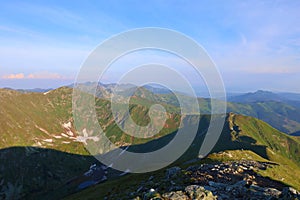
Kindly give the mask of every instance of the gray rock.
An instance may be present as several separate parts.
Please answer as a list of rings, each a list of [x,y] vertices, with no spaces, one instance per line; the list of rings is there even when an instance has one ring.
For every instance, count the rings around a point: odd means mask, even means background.
[[[154,176],[150,176],[148,180],[148,181],[152,181],[154,178]]]
[[[151,198],[154,197],[154,196],[156,192],[155,190],[151,188],[148,192],[144,194],[144,198],[142,199],[147,200]]]
[[[298,191],[291,187],[286,187],[282,190],[281,197],[284,199],[293,199],[297,198],[300,199],[300,193]]]
[[[280,196],[282,192],[274,188],[265,188],[264,193],[264,194],[273,196],[278,197]]]
[[[236,184],[226,186],[226,189],[224,189],[228,192],[233,191],[236,193],[239,193],[236,191],[241,190],[239,191],[243,190],[247,183],[247,181],[243,180],[241,181],[234,183]]]
[[[209,183],[209,186],[219,189],[222,189],[226,187],[227,185],[222,183],[218,183],[211,181],[207,182]]]
[[[246,180],[242,180],[234,184],[236,186],[246,186],[247,182]]]
[[[185,191],[187,194],[191,199],[195,199],[212,200],[217,199],[217,197],[213,195],[214,194],[210,191],[205,189],[204,187],[196,185],[190,185],[185,188]]]
[[[202,187],[197,185],[190,185],[185,188],[185,192],[187,193],[190,198],[193,198],[195,193],[196,193],[196,191],[200,189],[201,190],[206,190]]]
[[[181,168],[179,167],[173,167],[166,170],[166,178],[169,179],[173,177],[178,174],[181,170]]]
[[[175,186],[171,186],[168,190],[169,191],[177,191],[185,189],[183,187],[178,185],[173,185]]]
[[[216,192],[216,188],[209,186],[204,186],[204,189],[214,192],[215,190]]]
[[[265,189],[256,185],[252,185],[251,184],[250,189],[254,190],[258,192],[263,192],[264,190]]]
[[[247,183],[245,180],[241,180],[243,181],[240,181],[236,183],[231,185],[227,185],[225,190],[228,194],[229,193],[234,196],[245,196],[245,195],[247,192],[247,188],[245,187]]]
[[[175,191],[177,192],[171,191],[173,192],[169,192],[162,195],[163,197],[169,200],[188,200],[189,198],[181,191]]]
[[[218,194],[218,200],[230,200],[233,198],[231,198],[226,194],[220,193],[222,194]]]
[[[136,192],[139,193],[141,190],[142,192],[143,186],[140,186],[137,190]]]
[[[292,193],[294,195],[300,195],[300,192],[299,192],[295,189],[291,187],[288,187],[290,193]]]

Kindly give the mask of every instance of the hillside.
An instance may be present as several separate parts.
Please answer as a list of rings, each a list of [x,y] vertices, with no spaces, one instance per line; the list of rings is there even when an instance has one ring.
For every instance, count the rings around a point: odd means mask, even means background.
[[[260,90],[252,93],[248,93],[236,96],[230,97],[229,98],[228,108],[229,112],[234,112],[255,117],[260,119],[270,124],[281,131],[290,134],[296,134],[300,129],[300,114],[299,116],[300,108],[300,103],[299,94],[289,93],[274,93],[272,92]]]
[[[0,128],[1,132],[0,147],[0,199],[5,195],[17,195],[21,197],[32,198],[36,195],[42,195],[46,192],[65,184],[69,180],[77,176],[86,172],[92,164],[97,163],[101,165],[95,158],[90,156],[84,145],[86,137],[79,136],[74,127],[72,115],[72,88],[66,87],[60,88],[43,93],[27,92],[26,93],[7,89],[0,89],[1,114],[6,117],[0,118]],[[97,98],[96,107],[100,123],[107,132],[107,136],[118,146],[144,143],[153,139],[153,138],[133,140],[120,129],[113,120],[109,102],[104,99]],[[153,103],[152,101],[136,96],[130,104],[131,116],[136,122],[142,125],[147,123],[149,119],[148,114],[149,108]],[[178,126],[178,114],[172,114],[170,113],[165,127],[160,134],[155,136],[156,138],[174,131]],[[173,106],[165,104],[167,111],[170,111],[178,109]],[[126,116],[120,116],[118,117],[126,123]]]
[[[270,92],[264,91],[259,91],[254,93],[248,93],[243,95],[231,97],[228,99],[227,106],[227,112],[232,112],[240,114],[254,117],[264,121],[268,123],[272,126],[281,131],[288,134],[292,134],[296,135],[300,130],[300,101],[296,101],[295,98],[298,97],[296,94],[292,95],[293,98],[289,99],[282,95]],[[180,106],[178,101],[175,95],[171,93],[163,94],[154,94],[150,95],[148,90],[142,91],[149,94],[143,96],[151,96],[152,101],[168,104],[174,105],[176,107]],[[203,98],[197,98],[200,106],[200,112],[203,114],[209,114],[210,112],[211,99]],[[185,105],[190,105],[191,97],[176,93],[176,95],[180,95],[184,100]],[[191,113],[195,112],[196,108],[189,107]],[[225,103],[218,100],[212,100],[219,104],[223,104]]]
[[[43,93],[23,93],[12,90],[0,89],[1,113],[4,117],[0,118],[0,126],[2,138],[0,140],[0,147],[3,148],[15,146],[32,146],[44,148],[50,148],[71,153],[86,154],[86,152],[80,142],[77,142],[75,130],[72,126],[72,118],[71,101],[72,89],[65,87]]]
[[[227,112],[233,112],[254,117],[262,120],[268,123],[277,129],[281,131],[286,133],[291,134],[300,130],[300,108],[281,102],[271,101],[265,102],[242,103],[234,103],[228,102]]]
[[[4,148],[14,146],[32,146],[44,148],[50,148],[71,153],[86,154],[81,141],[77,134],[73,125],[72,112],[72,88],[63,87],[43,93],[34,93],[32,92],[24,93],[8,89],[0,89],[1,114],[6,117],[0,118],[0,125],[2,137],[0,140],[0,148]],[[110,92],[102,98],[96,98],[96,106],[99,122],[105,131],[114,133],[117,138],[113,139],[116,143],[123,136],[123,142],[131,144],[130,137],[127,137],[114,122],[109,101],[105,100],[111,96]],[[150,106],[155,103],[154,94],[144,89],[140,89],[136,91],[131,99],[130,104],[131,116],[135,122],[142,125],[148,123],[149,120],[148,113]],[[169,133],[177,129],[178,121],[178,109],[174,106],[163,103],[169,113],[173,113],[168,118],[166,126],[162,134]],[[100,87],[98,93],[105,94],[104,89]],[[119,119],[125,121],[126,116],[119,116]],[[135,144],[146,141],[132,141]],[[123,93],[127,94],[127,90]]]
[[[231,195],[226,198],[238,198],[237,194],[244,195],[239,197],[242,199],[247,195],[251,195],[248,198],[259,195],[255,198],[266,199],[272,196],[277,198],[281,195],[285,195],[285,187],[292,186],[299,190],[300,188],[300,170],[299,166],[300,162],[300,143],[298,139],[287,135],[278,131],[267,124],[257,119],[240,115],[229,114],[221,136],[213,151],[209,156],[202,160],[197,160],[197,153],[200,148],[196,145],[192,145],[190,149],[176,162],[172,166],[158,171],[145,174],[130,174],[119,179],[106,182],[73,195],[65,199],[96,199],[101,198],[116,199],[147,198],[148,195],[162,199],[168,199],[167,195],[175,195],[179,196],[191,195],[186,188],[191,185],[198,188],[203,187],[202,193],[210,196]],[[200,131],[193,144],[202,144]],[[242,184],[243,178],[249,185],[244,187]],[[153,141],[151,147],[155,144],[159,145],[160,141]],[[232,188],[222,193],[222,187],[227,188]],[[175,177],[167,173],[176,173]],[[232,189],[239,193],[230,193]],[[272,191],[276,193],[262,192],[260,191]],[[167,139],[161,138],[162,144]],[[147,144],[138,146],[140,149]],[[126,185],[122,184],[126,181]],[[240,185],[241,188],[236,187]]]
[[[0,198],[9,195],[15,195],[32,199],[59,197],[65,196],[77,191],[81,176],[87,171],[92,164],[102,165],[92,158],[83,146],[85,141],[75,130],[72,117],[72,88],[63,87],[43,93],[27,92],[20,92],[8,89],[0,89],[1,113],[4,117],[0,119],[0,125],[2,138],[0,142]],[[299,189],[299,180],[293,178],[293,174],[299,172],[299,138],[289,136],[273,128],[266,123],[254,118],[231,114],[228,118],[219,141],[212,152],[230,151],[232,155],[236,155],[238,160],[244,157],[244,151],[250,152],[252,159],[260,161],[270,161],[280,164],[275,167],[260,173]],[[130,115],[135,122],[142,126],[148,124],[149,120],[148,112],[151,105],[158,103],[164,106],[167,112],[167,120],[162,130],[156,135],[145,139],[132,137],[124,133],[115,122],[112,115],[109,100],[112,94],[110,90],[102,86],[98,88],[97,94],[102,98],[96,98],[96,110],[99,122],[109,139],[118,146],[129,147],[128,151],[145,152],[160,148],[169,142],[175,135],[179,127],[180,117],[177,99],[171,93],[155,94],[144,88],[133,90],[131,86],[124,86],[118,99],[120,106],[122,103],[122,95],[132,95],[129,104]],[[199,149],[210,121],[210,115],[201,115],[197,137],[191,147],[175,164],[181,166],[187,161],[193,161],[198,155]],[[269,106],[277,112],[296,118],[291,112],[283,112],[293,108],[281,106],[277,103],[271,104],[267,103],[260,107],[252,105],[236,104],[228,103],[229,109],[242,111],[250,115],[255,114],[255,109],[261,113],[267,118],[270,111]],[[119,172],[110,169],[107,176],[109,181],[102,185],[111,184],[110,181],[118,181]],[[232,158],[226,158],[225,154],[213,154],[208,157],[214,162],[226,160]],[[207,99],[199,99],[202,113],[209,111],[209,103]],[[118,118],[126,127],[128,115],[119,114]],[[183,116],[190,123],[195,123],[194,115]],[[185,103],[189,104],[189,98],[185,96]],[[280,117],[276,123],[282,123]],[[193,113],[193,108],[189,111]],[[105,193],[97,194],[101,196]]]

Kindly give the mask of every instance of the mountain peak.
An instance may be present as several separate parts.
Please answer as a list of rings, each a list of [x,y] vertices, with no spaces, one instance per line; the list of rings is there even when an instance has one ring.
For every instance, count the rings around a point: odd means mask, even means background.
[[[275,94],[273,92],[265,90],[257,90],[257,91],[253,93],[255,94]]]
[[[260,90],[255,91],[257,92],[251,92],[229,98],[229,101],[235,102],[246,103],[257,102],[274,101],[281,102],[286,100],[286,99],[278,94],[274,93],[270,91]]]

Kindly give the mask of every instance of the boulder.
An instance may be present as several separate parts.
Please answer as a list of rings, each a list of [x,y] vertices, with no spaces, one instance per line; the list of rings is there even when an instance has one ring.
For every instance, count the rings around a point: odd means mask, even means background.
[[[188,195],[190,199],[194,199],[211,200],[217,199],[217,197],[213,195],[213,193],[211,191],[207,190],[203,187],[196,185],[190,185],[185,188],[185,191],[187,195]]]
[[[168,200],[189,200],[189,198],[181,191],[171,191],[173,192],[169,192],[162,195],[163,197],[164,198]]]
[[[283,199],[300,199],[300,193],[298,191],[291,187],[287,187],[283,188],[280,198],[281,197]]]
[[[176,166],[177,167],[173,167],[166,170],[166,179],[169,179],[173,177],[178,174],[181,170],[181,168]]]

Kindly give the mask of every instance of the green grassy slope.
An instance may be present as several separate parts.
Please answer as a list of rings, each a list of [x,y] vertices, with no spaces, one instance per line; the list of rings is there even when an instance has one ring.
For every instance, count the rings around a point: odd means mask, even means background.
[[[89,166],[92,162],[84,157],[89,155],[81,142],[76,141],[77,134],[73,126],[72,113],[72,88],[63,87],[46,93],[22,93],[11,90],[0,89],[1,115],[6,117],[0,118],[0,128],[1,132],[0,147],[2,149],[14,146],[26,147],[21,152],[13,150],[9,153],[5,150],[0,153],[1,162],[4,167],[0,181],[4,178],[7,185],[10,180],[14,184],[22,184],[29,191],[29,182],[25,183],[29,177],[34,175],[32,163],[43,166],[38,168],[36,177],[42,177],[34,183],[43,187],[32,186],[37,192],[43,189],[45,173],[52,172],[58,175],[60,181],[55,182],[55,175],[49,175],[46,187],[50,189],[61,184],[66,180]],[[300,137],[292,137],[280,132],[264,122],[254,118],[237,115],[229,115],[220,139],[213,151],[218,152],[227,150],[234,151],[238,158],[243,157],[241,149],[246,150],[260,158],[269,160],[281,164],[273,171],[268,171],[265,175],[292,185],[296,188],[300,188],[298,179],[293,178],[293,174],[299,174],[300,156]],[[179,127],[180,116],[176,104],[176,99],[168,94],[156,95],[144,89],[140,89],[130,100],[130,114],[134,121],[141,126],[146,125],[149,120],[148,112],[151,105],[160,103],[167,109],[167,122],[158,135],[145,139],[133,138],[124,133],[115,123],[111,113],[109,100],[101,99],[96,99],[96,110],[98,114],[98,119],[100,124],[106,132],[111,141],[119,146],[134,145],[129,148],[133,151],[144,151],[153,148],[159,148],[170,141]],[[233,110],[243,112],[249,115],[271,117],[272,121],[282,127],[290,123],[282,116],[286,116],[293,120],[297,120],[297,110],[290,106],[275,103],[266,102],[251,104],[234,104],[228,103],[229,110]],[[198,135],[191,147],[175,164],[181,165],[184,161],[196,158],[197,154],[210,120],[210,115],[203,115],[200,121]],[[32,146],[42,148],[57,150],[68,153],[58,157],[56,153],[40,153],[34,153],[35,149],[27,148]],[[19,154],[20,160],[15,162],[16,166],[27,166],[31,169],[24,171],[12,167],[14,163],[8,160],[11,153],[16,160]],[[199,99],[202,111],[209,111],[209,102],[204,99]],[[68,154],[76,154],[74,162],[67,160],[73,157]],[[24,177],[14,176],[13,172],[22,173]],[[193,116],[186,116],[191,118],[190,122],[194,123]],[[63,162],[64,156],[69,163]],[[123,119],[127,116],[119,116]],[[76,166],[72,168],[69,164]],[[190,102],[187,98],[186,103]]]
[[[49,148],[65,151],[72,153],[85,153],[83,146],[79,143],[74,143],[74,138],[75,130],[71,127],[65,125],[72,121],[71,99],[72,89],[63,87],[44,94],[42,93],[22,93],[11,90],[0,89],[0,95],[1,107],[0,111],[2,116],[0,119],[0,130],[2,136],[0,140],[0,148],[3,148],[13,146],[33,146]]]
[[[276,101],[272,99],[267,99],[264,101],[246,101],[242,103],[234,102],[227,102],[227,111],[254,117],[262,120],[268,123],[277,129],[281,131],[286,133],[291,134],[295,132],[300,131],[300,107],[296,105],[291,101]],[[155,95],[155,101],[162,102],[179,107],[179,103],[174,94],[161,94],[159,95]],[[201,113],[209,114],[211,107],[210,99],[204,98],[198,98]],[[183,98],[185,103],[188,105],[192,98],[181,94],[177,94]],[[218,104],[223,104],[225,103],[218,100],[213,100]],[[190,108],[191,112],[197,110],[194,108]]]
[[[66,180],[85,172],[96,160],[90,157],[83,144],[76,140],[77,134],[73,124],[72,113],[72,88],[63,87],[46,93],[23,93],[7,89],[0,89],[0,111],[2,116],[0,119],[0,131],[1,135],[0,144],[0,193],[3,191],[15,193],[27,198],[30,192],[30,198],[42,192],[48,191],[65,184]],[[113,119],[110,109],[110,103],[104,99],[96,99],[96,109],[98,114],[99,122],[107,132],[107,136],[118,146],[136,144],[141,144],[153,140],[154,137],[146,139],[135,139],[125,134],[116,124]],[[136,96],[130,101],[130,110],[131,116],[135,122],[141,125],[147,124],[149,107],[155,102]],[[168,134],[178,128],[178,123],[180,116],[175,112],[177,108],[173,106],[165,104],[168,112],[167,122],[163,130],[156,137]]]
[[[239,131],[237,139],[241,142],[249,143],[266,146],[269,151],[287,158],[292,160],[300,164],[300,146],[299,141],[290,136],[286,135],[270,126],[270,125],[264,122],[254,118],[238,115],[230,116],[233,126],[237,126],[239,130],[233,130],[231,134],[236,134],[235,132]],[[247,141],[244,137],[251,137],[254,141]]]
[[[211,154],[204,159],[196,162],[207,162],[211,163],[232,160],[239,160],[243,159],[277,163],[273,167],[263,171],[257,171],[261,175],[294,187],[300,190],[300,154],[300,143],[299,138],[289,136],[273,128],[263,121],[250,117],[239,115],[229,114],[220,138]],[[155,177],[164,177],[165,168],[158,171],[145,174],[131,174],[116,180],[109,181],[85,190],[66,198],[67,199],[102,199],[107,195],[113,193],[121,193],[125,191],[130,191],[138,188],[140,183],[153,175]],[[202,131],[206,129],[209,121],[209,116],[202,116],[199,128],[199,132],[193,144],[188,151],[184,153],[182,157],[173,164],[184,168],[190,165],[186,161],[196,158],[199,147],[203,140]],[[145,149],[152,150],[157,148],[171,140],[173,135],[171,134],[154,141],[144,144],[132,147],[134,151],[144,151]]]
[[[228,130],[224,132],[216,146],[214,152],[218,151],[231,150],[236,151],[234,158],[239,159],[244,157],[243,152],[241,149],[253,152],[262,158],[278,163],[279,165],[266,171],[262,175],[270,177],[273,179],[281,181],[296,188],[300,189],[300,142],[299,138],[290,136],[281,132],[262,121],[252,117],[232,114],[230,114],[227,121],[229,128]],[[227,139],[224,138],[227,134]]]
[[[268,123],[277,129],[281,131],[289,134],[300,130],[300,109],[291,105],[285,103],[272,101],[264,102],[247,103],[241,104],[243,103],[228,103],[228,111],[250,116],[260,119]]]
[[[23,93],[12,90],[4,89],[0,89],[1,115],[6,117],[0,118],[0,128],[2,137],[0,140],[0,148],[4,148],[14,146],[33,146],[45,148],[50,148],[71,153],[87,154],[84,149],[82,143],[76,141],[76,132],[73,126],[72,111],[72,88],[63,87],[46,93]],[[109,101],[104,99],[96,99],[96,106],[99,122],[112,141],[119,145],[144,143],[152,139],[138,139],[134,140],[123,132],[116,124],[112,115]],[[149,109],[151,105],[155,104],[152,93],[143,91],[145,90],[138,90],[136,95],[130,99],[130,112],[131,116],[136,123],[142,126],[147,125],[150,119],[148,115]],[[168,113],[166,125],[163,130],[159,134],[155,136],[156,138],[174,131],[178,128],[178,123],[180,118],[177,107],[163,103]],[[146,95],[151,97],[147,99],[141,97]],[[121,116],[121,118],[126,118],[126,116]]]

